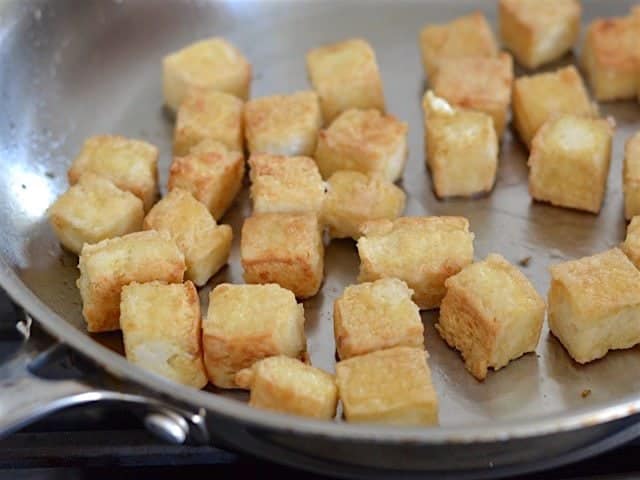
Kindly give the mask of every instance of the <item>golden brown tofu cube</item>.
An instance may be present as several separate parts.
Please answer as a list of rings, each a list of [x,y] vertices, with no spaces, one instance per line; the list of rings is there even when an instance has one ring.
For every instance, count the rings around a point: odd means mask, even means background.
[[[329,420],[335,417],[338,398],[337,387],[333,376],[319,369],[306,364],[299,360],[284,356],[275,356],[259,360],[252,367],[239,371],[235,378],[238,385],[251,391],[249,405],[258,408],[296,415],[320,419]]]
[[[272,212],[289,213],[302,213],[309,212],[319,214],[325,196],[325,186],[316,164],[312,158],[303,156],[290,157],[265,154],[254,154],[249,158],[251,184],[250,191],[254,213],[268,213]]]
[[[204,205],[196,200],[188,191],[177,188],[172,190],[150,210],[144,220],[144,229],[149,230],[166,231],[176,243],[184,255],[187,269],[184,277],[199,286],[206,284],[208,280],[226,264],[230,253],[232,238],[232,228],[228,225],[218,225]]]
[[[640,131],[628,139],[625,145],[624,161],[623,166],[623,181],[624,203],[625,218],[629,220],[633,217],[640,214]]]
[[[251,76],[251,65],[235,46],[223,38],[217,37],[197,42],[167,56],[163,60],[163,89],[166,106],[176,112],[189,91],[219,91],[231,94],[245,101],[249,95]]]
[[[462,217],[401,217],[394,221],[380,220],[365,223],[363,227],[363,235],[357,242],[358,253],[361,260],[359,282],[373,281],[383,278],[397,278],[402,280],[415,292],[413,300],[422,309],[438,308],[445,293],[445,280],[458,272],[473,261],[473,244],[474,234],[470,232],[468,220]]]
[[[292,292],[299,298],[311,297],[317,293],[322,282],[324,265],[324,248],[322,238],[321,227],[315,214],[264,213],[255,215],[246,219],[242,228],[241,245],[241,261],[244,271],[244,280],[248,283],[276,283]]]
[[[624,242],[621,246],[622,250],[637,268],[640,268],[640,216],[634,216],[627,228],[626,237]]]
[[[251,366],[256,362],[264,358],[280,355],[299,358],[306,353],[306,341],[304,331],[304,310],[302,304],[297,304],[293,293],[274,284],[262,285],[242,285],[220,284],[211,292],[207,316],[203,324],[203,342],[205,366],[210,381],[219,388],[236,388],[241,387],[235,381],[236,373]]]
[[[505,45],[514,55],[520,64],[530,69],[535,69],[542,65],[558,59],[571,50],[577,40],[580,30],[581,6],[579,0],[500,0],[499,7],[499,28],[501,37]]]
[[[156,200],[158,193],[157,179],[158,175],[157,166],[159,153],[156,147],[146,142],[113,135],[101,135],[88,138],[84,143],[81,152],[74,160],[68,172],[68,180],[71,185],[76,184],[84,173],[92,173],[107,178],[122,190],[131,192],[143,201],[145,211],[148,211]]]
[[[307,55],[307,72],[314,89],[319,95],[324,121],[329,123],[341,113],[350,109],[376,109],[384,113],[385,105],[383,86],[378,67],[374,50],[369,43],[362,39],[352,39],[312,49]]]
[[[318,96],[314,91],[302,91],[288,95],[276,95],[254,99],[246,103],[244,111],[244,120],[245,134],[249,151],[253,154],[258,153],[293,156],[300,155],[311,156],[316,147],[318,132],[322,125],[322,118]]]
[[[529,178],[529,192],[535,200],[549,202],[553,205],[583,210],[595,213],[599,213],[606,189],[606,185],[609,169],[613,129],[607,120],[573,115],[560,115],[545,123],[533,139],[528,163],[530,167]]]
[[[166,232],[144,231],[128,234],[118,238],[107,239],[95,244],[85,244],[82,249],[79,260],[80,277],[77,281],[83,304],[82,310],[89,332],[101,332],[119,329],[120,305],[122,287],[133,282],[145,283],[157,280],[169,283],[181,283],[186,269],[184,257],[175,243]]]
[[[377,174],[393,182],[401,178],[408,155],[407,139],[408,125],[392,116],[382,114],[376,110],[362,110],[352,109],[344,112],[326,129],[320,131],[315,157],[321,174],[326,179],[338,170],[353,170],[368,174]]]
[[[490,254],[485,260],[468,265],[459,273],[449,278],[445,283],[447,291],[440,308],[440,314],[436,329],[448,344],[461,352],[467,369],[477,380],[484,380],[487,374],[488,368],[499,370],[511,361],[529,352],[535,351],[539,339],[545,312],[545,302],[528,280],[520,271],[498,254]]]
[[[49,220],[63,247],[78,255],[85,243],[93,244],[108,238],[116,237],[141,230],[144,213],[142,200],[131,193],[117,188],[110,180],[87,172],[78,182],[61,195],[48,210]]]
[[[551,331],[560,341],[574,360],[583,364],[602,357],[610,350],[631,348],[640,342],[640,273],[627,257],[619,249],[615,248],[599,254],[551,266],[551,285],[548,295],[548,320]]]
[[[203,353],[201,343],[201,322],[199,296],[192,282],[171,284],[155,281],[148,283],[132,283],[123,287],[120,308],[120,319],[126,356],[130,362],[159,375],[166,377],[179,383],[199,389],[204,387],[208,382],[203,362]]]
[[[168,189],[172,190],[178,188],[188,190],[194,197],[205,205],[216,220],[220,220],[231,205],[241,188],[245,170],[245,163],[241,152],[228,150],[223,144],[212,140],[205,140],[191,149],[187,156],[174,158],[169,172]]]
[[[436,425],[438,421],[438,405],[437,396],[431,380],[431,374],[426,360],[427,354],[423,349],[406,347],[395,347],[340,361],[336,366],[336,378],[346,420],[355,423],[371,423],[401,425]]]
[[[403,190],[386,179],[375,176],[368,176],[358,171],[336,171],[327,181],[327,193],[323,204],[321,218],[324,225],[328,226],[330,238],[345,238],[350,237],[356,240],[361,236],[360,229],[366,221],[384,219],[393,220],[402,214],[405,206],[406,196]]]

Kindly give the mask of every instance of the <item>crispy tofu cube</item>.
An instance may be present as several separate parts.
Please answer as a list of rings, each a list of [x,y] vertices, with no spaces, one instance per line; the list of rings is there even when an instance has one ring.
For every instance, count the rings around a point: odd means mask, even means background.
[[[118,188],[132,193],[143,201],[145,210],[148,211],[156,200],[158,195],[157,180],[158,176],[157,165],[159,153],[156,147],[146,142],[113,135],[101,135],[87,138],[80,153],[74,160],[68,172],[68,180],[71,185],[76,184],[84,173],[93,173],[111,180]]]
[[[169,191],[178,188],[188,190],[194,197],[205,205],[216,220],[220,220],[231,205],[241,188],[245,170],[245,162],[241,152],[228,150],[223,144],[212,140],[205,140],[190,150],[189,154],[183,157],[175,157],[170,168],[168,187]]]
[[[203,353],[201,343],[201,322],[199,296],[192,282],[171,284],[155,281],[148,283],[132,283],[122,288],[120,311],[120,319],[126,356],[130,362],[159,375],[164,376],[179,383],[199,389],[204,387],[208,382],[203,362]]]
[[[471,110],[460,110],[452,108],[447,102],[428,91],[425,95],[423,101],[425,128],[426,162],[430,170],[436,195],[441,198],[452,196],[467,196],[490,191],[495,182],[498,160],[498,139],[491,116],[485,113]]]
[[[189,91],[219,91],[231,94],[245,101],[249,95],[251,76],[251,65],[235,46],[223,38],[216,37],[197,42],[167,56],[163,60],[163,89],[166,106],[176,112]]]
[[[322,118],[318,96],[314,91],[302,91],[288,95],[276,95],[255,99],[246,103],[244,111],[244,118],[245,134],[249,150],[252,154],[259,153],[293,156],[300,155],[311,156],[316,147],[318,132],[322,125]]]
[[[235,376],[238,372],[251,366],[256,362],[264,358],[280,355],[299,358],[306,353],[306,341],[304,331],[304,310],[302,304],[297,304],[293,293],[274,284],[260,285],[241,285],[221,284],[212,290],[207,316],[203,324],[203,341],[205,365],[209,379],[216,386],[222,388],[236,388],[241,386],[236,383]]]
[[[510,361],[536,349],[545,315],[545,302],[525,276],[501,256],[496,254],[491,254],[483,261],[471,264],[445,282],[447,291],[440,308],[440,315],[436,328],[447,344],[461,352],[467,369],[477,380],[484,380],[490,367],[497,371],[507,365]]]
[[[301,213],[310,212],[319,214],[324,199],[325,189],[323,181],[316,164],[312,158],[303,156],[288,157],[284,156],[264,154],[256,154],[251,156],[249,160],[251,185],[250,190],[254,213],[268,213],[272,212],[291,213]]]
[[[101,241],[95,244],[85,244],[82,249],[79,260],[80,277],[77,281],[83,304],[82,310],[89,332],[101,332],[121,329],[119,325],[121,293],[122,287],[133,282],[145,283],[156,280],[171,283],[181,283],[186,269],[184,256],[175,243],[166,232],[144,231]]]
[[[315,214],[264,213],[255,215],[246,219],[242,228],[241,243],[241,261],[244,271],[244,280],[248,283],[276,283],[292,292],[299,298],[311,297],[317,293],[322,282],[324,265],[324,250],[321,227]]]
[[[243,101],[232,95],[220,92],[211,91],[209,92],[193,92],[187,95],[178,110],[175,124],[173,153],[177,156],[186,156],[192,147],[207,139],[218,141],[222,143],[230,150],[243,152],[243,111],[244,105]]]
[[[495,57],[498,53],[498,47],[492,30],[483,14],[478,11],[468,15],[460,17],[446,24],[429,24],[424,26],[419,35],[419,41],[425,73],[431,78],[435,74],[443,60],[447,59],[465,57]]]
[[[595,213],[599,213],[605,192],[610,163],[613,128],[607,120],[573,115],[560,115],[546,122],[534,137],[528,163],[530,167],[529,178],[529,190],[532,197],[537,200],[549,202],[553,205],[583,210]]]
[[[336,378],[346,420],[355,423],[371,423],[401,425],[436,425],[438,421],[438,405],[437,396],[431,380],[431,374],[426,360],[427,354],[423,349],[402,346],[375,352],[341,361],[336,366]]]
[[[315,90],[319,95],[324,121],[329,123],[341,113],[350,109],[375,109],[385,112],[385,101],[383,91],[383,86],[378,67],[374,50],[368,42],[362,39],[350,39],[344,41],[319,47],[309,51],[306,58],[308,75]]]
[[[321,174],[326,179],[338,170],[353,170],[368,174],[377,174],[393,182],[401,178],[406,163],[408,154],[407,139],[408,125],[392,116],[382,114],[376,110],[362,110],[352,109],[344,112],[326,129],[320,131],[315,157]]]
[[[579,115],[596,115],[597,107],[590,102],[587,91],[580,75],[573,65],[552,72],[520,77],[514,82],[512,103],[513,107],[513,122],[518,133],[523,142],[529,147],[533,138],[540,127],[552,116],[565,113]]]
[[[348,286],[340,297],[335,301],[333,315],[336,346],[339,358],[343,360],[352,357],[397,346],[424,348],[424,330],[418,307],[411,299],[413,292],[403,281],[395,278],[384,278],[377,281]]]
[[[335,417],[338,398],[337,387],[333,376],[319,369],[306,364],[299,360],[285,356],[276,356],[260,360],[251,367],[240,371],[235,377],[237,385],[251,390],[249,405],[258,408],[296,415],[320,419],[329,420]]]
[[[634,216],[627,228],[626,237],[624,242],[621,246],[622,251],[623,251],[636,267],[640,269],[640,216]]]
[[[629,220],[633,217],[640,214],[640,132],[638,132],[628,139],[625,145],[625,150],[623,168],[623,181],[624,203],[625,218]]]
[[[577,40],[580,30],[581,6],[579,0],[500,0],[499,7],[499,25],[500,35],[505,45],[514,55],[520,64],[530,69],[534,69],[558,59],[571,50]]]
[[[406,196],[403,190],[385,179],[374,176],[368,176],[360,172],[343,170],[335,172],[327,181],[327,192],[323,205],[321,218],[323,224],[328,226],[330,238],[345,238],[350,237],[356,240],[360,237],[360,228],[366,221],[384,219],[393,220],[402,214],[405,206]]]
[[[87,173],[81,177],[79,181],[58,198],[48,211],[49,220],[63,247],[78,255],[85,243],[93,244],[108,238],[116,237],[141,230],[144,215],[143,202],[133,194],[119,189],[109,180],[91,173]]]
[[[618,247],[599,254],[551,266],[551,285],[548,295],[548,320],[551,331],[560,341],[574,360],[583,364],[602,357],[610,350],[629,348],[640,343],[640,272]]]
[[[206,284],[208,280],[226,264],[230,253],[232,238],[232,228],[228,225],[217,225],[207,208],[193,197],[188,191],[177,188],[172,190],[150,210],[144,220],[144,229],[149,230],[166,231],[176,243],[184,255],[187,269],[184,277],[199,286]]]
[[[513,60],[509,54],[503,53],[496,57],[469,57],[446,59],[442,61],[432,84],[435,95],[444,99],[455,108],[476,110],[492,116],[497,135],[501,136],[506,126],[511,98],[511,91],[513,79]]]
[[[445,281],[473,261],[473,244],[474,234],[470,232],[468,220],[462,217],[437,217],[401,217],[394,221],[378,220],[365,223],[362,229],[363,235],[357,242],[358,253],[361,260],[359,282],[374,281],[383,278],[397,278],[403,280],[415,292],[413,300],[422,309],[438,308],[445,293]]]

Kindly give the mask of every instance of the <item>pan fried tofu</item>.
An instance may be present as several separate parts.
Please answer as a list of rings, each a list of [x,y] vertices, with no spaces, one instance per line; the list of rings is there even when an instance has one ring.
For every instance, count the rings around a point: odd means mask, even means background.
[[[394,221],[378,220],[365,223],[362,229],[364,235],[356,242],[360,261],[360,272],[358,280],[362,282],[374,281],[383,278],[397,278],[404,281],[414,292],[413,300],[422,309],[430,309],[437,308],[445,294],[445,281],[473,261],[473,244],[474,234],[470,232],[468,220],[462,217],[401,217]]]
[[[385,112],[385,105],[383,86],[378,67],[374,50],[368,42],[362,39],[351,39],[319,47],[309,51],[306,58],[308,75],[315,90],[319,95],[324,121],[328,123],[332,121],[341,113],[350,109],[374,109]]]
[[[250,64],[237,48],[223,38],[215,37],[197,42],[167,56],[163,60],[163,89],[166,106],[176,112],[189,91],[219,91],[231,94],[243,100],[248,99],[252,74]]]
[[[322,118],[318,96],[314,91],[301,91],[288,95],[276,95],[254,99],[246,103],[244,113],[244,120],[245,132],[248,148],[251,154],[260,153],[293,156],[299,155],[308,156],[312,155],[316,147],[318,132],[322,125]]]
[[[321,227],[315,214],[310,213],[300,214],[272,213],[255,214],[246,219],[242,228],[241,245],[241,261],[244,271],[244,280],[248,283],[275,283],[293,292],[297,298],[307,298],[316,294],[322,284],[324,264],[324,250]]]
[[[296,415],[320,419],[329,420],[335,417],[338,398],[335,380],[333,376],[319,369],[306,364],[299,360],[285,356],[275,356],[259,360],[250,367],[237,373],[235,377],[236,384],[251,391],[249,405],[258,408]]]
[[[201,322],[199,296],[192,282],[171,284],[155,281],[143,284],[134,282],[123,287],[120,308],[120,319],[126,356],[130,362],[159,375],[166,377],[179,383],[199,389],[203,388],[208,382],[203,362],[203,353],[201,343]]]
[[[582,364],[604,357],[609,350],[630,348],[640,342],[640,272],[618,247],[599,254],[551,266],[551,285],[548,295],[548,320],[551,331],[560,341],[574,360]]]
[[[484,15],[478,11],[468,15],[460,17],[446,24],[429,24],[424,26],[419,35],[419,40],[424,68],[429,79],[435,74],[443,60],[464,57],[495,57],[498,53],[498,47],[493,33]]]
[[[403,281],[395,278],[384,278],[377,281],[348,286],[334,304],[334,332],[338,357],[343,360],[352,357],[397,346],[424,348],[424,330],[418,307],[411,299],[413,292]]]
[[[232,95],[215,91],[208,92],[192,92],[187,95],[177,111],[174,139],[173,153],[177,156],[183,156],[188,154],[191,148],[206,139],[215,140],[222,143],[230,150],[243,152],[243,101]]]
[[[341,361],[336,366],[336,378],[346,420],[355,423],[370,423],[400,425],[436,425],[438,421],[438,402],[436,392],[432,383],[430,370],[426,362],[427,353],[422,349],[402,346],[379,351]]]
[[[159,153],[156,147],[146,142],[113,135],[98,135],[85,140],[81,152],[74,160],[68,172],[68,180],[71,185],[76,184],[84,173],[92,173],[107,178],[122,190],[131,192],[143,201],[145,211],[148,211],[156,200],[158,195],[157,177],[158,177],[157,165]]]
[[[623,167],[623,181],[624,203],[625,218],[629,220],[633,217],[640,214],[640,132],[638,132],[628,139],[625,145],[625,151]]]
[[[529,192],[535,200],[549,202],[553,205],[583,210],[597,214],[600,210],[605,192],[610,163],[613,128],[607,120],[573,115],[560,115],[546,122],[533,139],[528,163],[530,167],[529,178]]]
[[[499,24],[500,34],[505,45],[514,55],[520,64],[530,69],[534,69],[558,59],[571,50],[577,40],[580,30],[581,6],[579,0],[500,0],[499,7]]]
[[[196,200],[188,191],[177,188],[172,190],[154,206],[144,219],[144,229],[149,230],[166,231],[176,243],[184,255],[187,269],[185,274],[185,278],[192,281],[198,286],[202,286],[227,263],[232,241],[232,228],[228,225],[218,225],[204,205]]]
[[[325,186],[316,164],[312,158],[303,156],[288,157],[284,156],[264,154],[256,154],[251,156],[249,160],[251,185],[250,190],[254,213],[268,213],[272,212],[291,213],[302,213],[309,212],[319,214],[323,202],[325,191]]]
[[[403,190],[386,179],[375,176],[368,176],[360,172],[343,170],[335,172],[327,181],[327,191],[322,210],[322,223],[328,227],[330,238],[345,238],[350,237],[356,240],[361,236],[360,228],[366,221],[384,219],[393,220],[402,214],[405,206],[406,196]]]
[[[454,196],[471,196],[475,194],[488,192],[492,189],[495,182],[498,160],[498,139],[491,115],[482,112],[454,109],[447,102],[428,91],[423,100],[425,128],[426,160],[431,173],[435,193],[440,198]]]
[[[156,280],[171,283],[182,283],[186,268],[184,256],[167,232],[157,232],[152,230],[132,233],[120,237],[104,240],[95,244],[85,244],[82,249],[79,260],[80,277],[77,281],[83,304],[82,310],[89,332],[100,332],[119,330],[120,304],[122,287],[133,282],[146,283]]]
[[[170,168],[168,184],[168,190],[179,188],[189,191],[195,198],[206,206],[216,220],[220,220],[231,205],[241,188],[245,170],[245,162],[241,152],[228,150],[222,143],[212,140],[205,140],[190,149],[189,154],[183,157],[175,157]]]
[[[93,244],[105,239],[116,237],[141,230],[144,213],[142,200],[131,193],[119,189],[109,180],[91,173],[88,173],[80,177],[79,181],[58,198],[48,211],[49,220],[63,247],[78,255],[85,243]]]
[[[624,242],[621,247],[622,250],[636,267],[640,269],[640,216],[634,216],[627,228],[626,237]]]
[[[514,125],[522,141],[529,147],[538,129],[552,116],[561,114],[588,115],[597,115],[597,108],[591,103],[582,79],[575,67],[571,65],[552,72],[520,77],[514,82],[512,103]]]
[[[293,293],[274,284],[260,285],[243,285],[221,284],[212,290],[207,316],[203,324],[203,342],[205,366],[210,381],[216,386],[222,388],[246,387],[246,381],[240,385],[235,382],[236,374],[264,358],[281,355],[298,358],[306,353],[306,341],[304,331],[304,310],[302,304],[297,304]]]
[[[321,174],[326,179],[338,170],[353,170],[368,174],[377,174],[392,182],[396,181],[402,176],[408,154],[407,139],[408,125],[392,116],[383,114],[376,110],[362,110],[352,109],[344,112],[326,129],[320,131],[315,157]]]
[[[447,344],[461,352],[467,369],[477,380],[484,380],[489,368],[499,370],[515,359],[529,352],[535,351],[540,335],[545,313],[545,302],[523,274],[500,255],[490,254],[484,261],[473,263],[445,281],[446,293],[440,308],[440,315],[436,328]]]

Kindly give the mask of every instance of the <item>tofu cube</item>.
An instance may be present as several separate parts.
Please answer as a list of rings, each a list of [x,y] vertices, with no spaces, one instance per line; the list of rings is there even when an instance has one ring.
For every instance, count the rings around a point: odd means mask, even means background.
[[[573,115],[560,115],[546,122],[534,137],[528,162],[530,167],[529,176],[529,190],[532,197],[539,201],[549,202],[553,205],[599,213],[605,192],[610,163],[613,128],[607,120]]]
[[[392,116],[382,114],[376,110],[360,110],[352,109],[344,112],[326,129],[320,131],[315,157],[321,174],[326,179],[338,170],[353,170],[368,174],[377,174],[390,181],[394,182],[402,176],[408,154],[407,139],[408,125]]]
[[[144,214],[143,201],[129,192],[121,190],[109,180],[91,173],[87,173],[81,177],[79,181],[58,198],[48,211],[49,220],[59,240],[64,247],[75,254],[79,254],[84,243],[92,244],[108,238],[116,237],[141,230]]]
[[[321,227],[315,214],[264,213],[255,215],[246,219],[242,228],[241,243],[241,261],[244,271],[244,280],[248,283],[275,283],[293,292],[297,298],[311,297],[317,293],[322,282],[324,265],[324,250]]]
[[[309,51],[306,58],[308,75],[313,87],[319,96],[324,121],[328,123],[332,121],[341,113],[350,109],[374,109],[385,112],[385,102],[382,82],[374,50],[368,42],[362,39],[350,39],[336,43],[319,47]]]
[[[288,157],[284,156],[264,154],[256,154],[251,156],[249,160],[251,185],[250,190],[254,213],[302,213],[309,212],[319,214],[325,196],[325,186],[316,164],[312,158],[303,156]]]
[[[495,37],[484,15],[478,11],[468,15],[460,17],[446,24],[429,24],[424,26],[419,35],[419,41],[425,73],[430,78],[436,73],[442,61],[446,59],[465,57],[496,57],[499,51]]]
[[[375,176],[368,176],[360,172],[343,170],[335,172],[327,181],[327,193],[323,204],[321,218],[324,225],[328,226],[330,238],[345,238],[350,237],[356,240],[360,237],[362,225],[367,221],[384,219],[393,220],[400,216],[405,208],[406,196],[403,190],[386,179]]]
[[[208,92],[193,92],[187,95],[178,110],[175,124],[173,153],[177,156],[186,156],[192,147],[207,139],[219,141],[230,150],[243,152],[243,113],[244,105],[243,101],[232,95],[220,92],[212,91]]]
[[[365,223],[363,227],[363,236],[356,242],[360,261],[360,272],[358,280],[362,282],[374,281],[383,278],[397,278],[404,281],[414,292],[413,300],[422,309],[438,308],[445,293],[445,281],[473,261],[473,244],[474,234],[470,232],[468,220],[462,217],[401,217],[394,221],[378,220]]]
[[[491,254],[483,261],[471,264],[445,282],[447,291],[440,308],[440,314],[436,329],[449,346],[460,351],[468,371],[478,380],[484,380],[489,368],[498,370],[506,366],[510,361],[536,349],[545,315],[545,302],[525,276],[501,256],[496,254]]]
[[[640,214],[640,132],[638,132],[628,139],[625,145],[625,150],[623,168],[623,179],[624,207],[625,217],[628,221],[633,217]]]
[[[336,366],[336,379],[345,417],[348,422],[402,425],[436,425],[438,421],[438,402],[436,392],[432,383],[430,370],[426,362],[427,353],[422,349],[402,346],[374,352],[338,362]]]
[[[322,125],[322,118],[318,96],[314,91],[302,91],[288,95],[276,95],[255,99],[246,103],[244,111],[244,119],[245,135],[250,153],[264,153],[278,155],[294,156],[298,155],[311,156],[316,147],[318,132]]]
[[[122,190],[131,192],[143,201],[145,211],[148,211],[156,200],[158,195],[158,188],[157,184],[158,174],[157,165],[159,153],[156,147],[146,142],[113,135],[99,135],[86,139],[80,153],[74,160],[68,172],[68,180],[71,185],[76,184],[84,173],[92,173],[107,178]]]
[[[634,216],[627,228],[626,236],[625,240],[621,246],[622,251],[623,251],[636,267],[640,269],[640,216]]]
[[[500,35],[504,44],[514,55],[519,63],[529,69],[534,69],[558,59],[571,50],[578,38],[580,30],[581,10],[581,3],[577,0],[500,0],[498,12]]]
[[[302,304],[297,304],[293,293],[274,284],[262,285],[242,285],[222,284],[212,289],[207,316],[203,324],[203,342],[205,366],[210,382],[221,388],[238,388],[235,378],[237,373],[264,358],[280,355],[299,358],[306,353],[306,341],[304,331],[304,310]]]
[[[195,198],[206,206],[216,220],[220,220],[231,205],[241,189],[245,170],[245,162],[241,152],[228,150],[223,144],[212,140],[205,140],[190,150],[189,154],[183,157],[175,157],[170,168],[168,184],[168,190],[179,188],[189,191]]]
[[[219,91],[231,94],[243,100],[248,99],[252,73],[250,64],[237,48],[223,38],[215,37],[197,42],[167,56],[163,60],[163,89],[166,106],[176,112],[189,91]]]
[[[187,269],[185,274],[185,278],[192,281],[198,286],[202,286],[227,263],[232,243],[232,228],[228,225],[218,225],[204,205],[196,200],[188,191],[177,188],[172,190],[154,206],[144,219],[144,229],[149,230],[165,231],[170,235],[184,255]]]
[[[552,116],[561,114],[588,115],[597,115],[597,107],[591,103],[583,81],[575,67],[571,65],[552,72],[520,77],[514,82],[512,103],[513,107],[513,123],[522,141],[529,147],[539,128]]]
[[[154,373],[168,378],[179,383],[199,389],[204,387],[208,382],[203,362],[203,353],[201,345],[201,326],[200,305],[197,291],[192,282],[171,284],[155,281],[148,283],[132,283],[123,287],[120,308],[120,319],[126,356],[130,362]]]
[[[492,117],[485,113],[476,111],[455,109],[428,90],[423,100],[425,130],[426,162],[430,170],[436,195],[440,198],[454,196],[468,196],[491,191],[495,182],[498,160],[498,139]]]
[[[411,299],[413,292],[403,281],[395,278],[384,278],[377,281],[348,286],[340,297],[335,301],[333,314],[335,342],[339,358],[343,360],[352,357],[397,346],[424,348],[424,330],[418,307]]]
[[[251,367],[240,371],[235,378],[238,385],[251,391],[249,405],[253,407],[301,416],[325,420],[329,420],[335,417],[338,398],[337,387],[333,376],[319,369],[306,364],[299,360],[285,356],[275,356],[260,360]]]
[[[548,295],[548,320],[551,331],[560,341],[574,360],[583,364],[602,357],[610,350],[631,348],[640,342],[640,272],[618,247],[599,254],[551,266],[551,285]]]
[[[95,244],[84,244],[79,259],[80,276],[77,282],[83,304],[82,310],[89,332],[101,332],[121,329],[119,325],[121,293],[122,287],[133,282],[146,283],[156,280],[171,283],[182,283],[186,267],[183,255],[175,243],[166,232],[144,231],[101,241]]]

